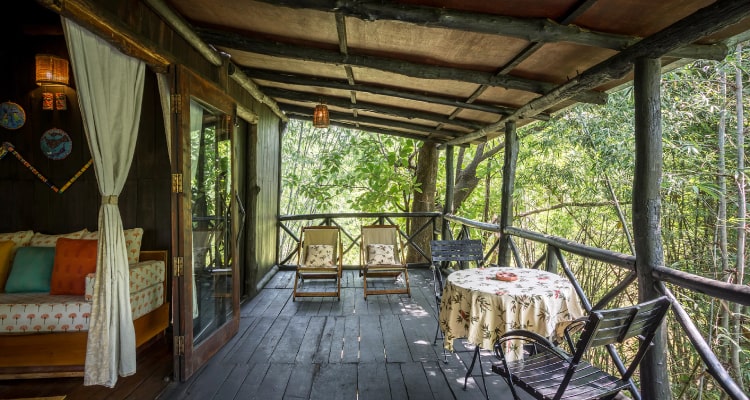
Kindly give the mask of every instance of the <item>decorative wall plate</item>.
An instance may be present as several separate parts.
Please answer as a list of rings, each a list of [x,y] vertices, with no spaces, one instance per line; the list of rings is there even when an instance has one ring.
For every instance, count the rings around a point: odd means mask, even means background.
[[[72,141],[66,132],[57,128],[53,128],[44,132],[40,140],[40,147],[44,154],[49,158],[53,160],[60,160],[66,158],[71,153],[72,147]]]
[[[23,126],[26,120],[25,112],[19,104],[9,101],[7,102],[0,103],[0,126],[7,129],[14,130]]]

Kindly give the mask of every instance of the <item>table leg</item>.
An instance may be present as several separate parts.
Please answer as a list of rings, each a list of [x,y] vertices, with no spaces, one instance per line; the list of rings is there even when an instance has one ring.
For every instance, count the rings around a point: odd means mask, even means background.
[[[487,392],[485,379],[483,371],[483,367],[481,363],[480,347],[475,345],[475,349],[472,361],[466,374],[463,389],[466,391],[468,378],[471,374],[473,370],[476,361],[479,360],[479,364],[485,395],[485,397],[489,400],[489,397]]]

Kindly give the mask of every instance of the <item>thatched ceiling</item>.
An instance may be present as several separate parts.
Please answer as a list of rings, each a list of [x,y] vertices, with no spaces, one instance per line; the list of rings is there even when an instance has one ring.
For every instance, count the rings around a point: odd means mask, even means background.
[[[667,69],[696,58],[722,59],[737,40],[750,38],[750,3],[746,0],[535,0],[516,1],[456,0],[405,0],[394,2],[355,0],[139,0],[156,9],[166,8],[198,35],[201,41],[230,56],[231,63],[279,105],[275,110],[292,118],[311,119],[313,108],[320,100],[328,105],[334,125],[451,144],[474,143],[499,135],[508,121],[520,126],[536,120],[547,120],[550,115],[577,102],[605,104],[608,91],[632,80],[632,62],[639,57],[660,58]]]

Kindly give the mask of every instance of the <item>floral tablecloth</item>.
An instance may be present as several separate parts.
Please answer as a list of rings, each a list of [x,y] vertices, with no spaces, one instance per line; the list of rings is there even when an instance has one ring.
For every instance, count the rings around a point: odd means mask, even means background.
[[[558,322],[567,321],[583,316],[584,312],[572,285],[567,278],[541,270],[499,267],[459,270],[449,275],[446,280],[440,307],[440,326],[445,336],[444,347],[453,352],[453,339],[466,338],[468,342],[490,350],[498,337],[509,330],[520,329],[532,331],[546,337],[553,337]],[[496,273],[501,271],[514,274],[519,278],[511,282],[502,281],[495,279]],[[515,356],[508,354],[509,358],[520,357],[517,351]]]

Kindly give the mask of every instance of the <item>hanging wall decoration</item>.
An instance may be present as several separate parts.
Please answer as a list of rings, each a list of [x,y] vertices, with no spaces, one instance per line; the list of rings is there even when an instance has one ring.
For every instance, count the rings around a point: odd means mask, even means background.
[[[60,160],[65,158],[72,152],[72,142],[68,134],[61,129],[56,128],[52,128],[43,133],[40,139],[40,146],[44,154],[49,158],[53,160]]]
[[[0,126],[7,129],[14,130],[23,126],[26,120],[25,112],[19,104],[9,101],[0,103]]]
[[[71,186],[93,163],[93,159],[91,159],[70,179],[60,188],[59,188],[50,181],[18,153],[12,143],[8,142],[4,142],[0,151],[0,160],[4,158],[8,153],[12,154],[39,179],[55,192],[61,194]]]
[[[42,109],[45,110],[53,110],[54,108],[54,94],[49,92],[43,92],[42,95]]]

